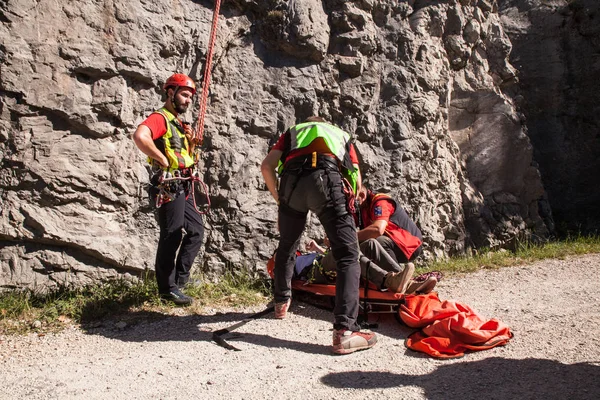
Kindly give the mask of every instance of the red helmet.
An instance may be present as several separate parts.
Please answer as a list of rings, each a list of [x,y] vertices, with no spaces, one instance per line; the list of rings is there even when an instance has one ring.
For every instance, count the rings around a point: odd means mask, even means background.
[[[164,84],[163,88],[165,91],[170,87],[186,87],[191,89],[194,95],[196,92],[196,86],[193,80],[189,76],[180,73],[176,73],[169,77]]]

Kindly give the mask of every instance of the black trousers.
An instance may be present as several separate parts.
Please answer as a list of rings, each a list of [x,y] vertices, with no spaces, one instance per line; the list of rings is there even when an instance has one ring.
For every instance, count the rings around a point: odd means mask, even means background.
[[[160,230],[160,234],[156,258],[155,270],[159,293],[166,294],[188,282],[192,265],[201,247],[204,233],[202,217],[195,209],[192,195],[186,201],[185,192],[181,192],[173,201],[163,204],[158,210],[158,219]]]
[[[276,302],[283,302],[291,297],[291,283],[297,250],[309,210],[317,215],[330,241],[333,255],[337,264],[336,295],[334,314],[334,329],[348,328],[354,331],[361,330],[356,321],[359,309],[359,285],[360,281],[359,250],[354,220],[347,210],[340,171],[325,169],[314,169],[295,174],[283,172],[279,190],[280,204],[278,216],[279,220],[280,240],[276,255],[274,273],[274,297]]]

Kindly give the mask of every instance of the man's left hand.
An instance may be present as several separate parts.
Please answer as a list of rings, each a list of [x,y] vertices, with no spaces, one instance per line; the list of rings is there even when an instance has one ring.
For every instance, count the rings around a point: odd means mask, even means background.
[[[200,141],[198,137],[195,136],[193,132],[190,124],[184,123],[183,124],[184,132],[190,146],[194,147],[198,145]]]

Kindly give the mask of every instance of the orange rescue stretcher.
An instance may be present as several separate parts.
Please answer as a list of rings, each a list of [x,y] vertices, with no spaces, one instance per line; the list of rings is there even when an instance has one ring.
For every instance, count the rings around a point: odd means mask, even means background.
[[[371,314],[392,314],[399,323],[403,323],[400,317],[400,307],[404,302],[405,295],[389,291],[382,291],[376,288],[370,283],[365,287],[366,282],[362,279],[359,293],[360,305],[359,321],[363,327],[376,328],[377,324],[368,324],[368,316]],[[320,308],[333,309],[335,304],[336,288],[335,284],[324,284],[312,283],[299,279],[292,279],[292,289],[300,300]],[[267,268],[268,273],[273,277],[274,261],[274,256],[268,261]]]

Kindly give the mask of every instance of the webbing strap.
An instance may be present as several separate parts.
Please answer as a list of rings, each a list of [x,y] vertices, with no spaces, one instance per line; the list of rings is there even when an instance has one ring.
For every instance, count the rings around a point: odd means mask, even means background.
[[[334,170],[340,172],[337,160],[331,156],[325,155],[314,152],[307,155],[297,156],[291,159],[284,164],[282,174],[287,172],[298,171],[320,168]]]

